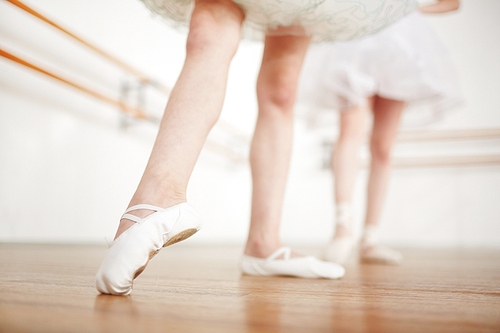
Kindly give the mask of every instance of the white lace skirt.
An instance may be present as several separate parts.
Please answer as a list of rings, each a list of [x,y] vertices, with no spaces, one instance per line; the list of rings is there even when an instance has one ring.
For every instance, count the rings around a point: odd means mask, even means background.
[[[302,111],[306,108],[312,113],[329,109],[342,110],[354,106],[363,105],[368,97],[375,95],[390,99],[406,101],[409,108],[427,115],[414,115],[415,119],[422,118],[417,122],[425,122],[442,118],[444,112],[462,104],[463,100],[454,66],[446,48],[422,14],[414,12],[393,25],[374,35],[355,41],[322,44],[311,46],[301,74],[298,95],[298,102]]]
[[[284,31],[280,30],[279,34],[302,35],[313,35],[313,41],[340,40],[349,40],[362,37],[376,32],[408,14],[416,8],[416,0],[233,0],[245,11],[245,20],[242,32],[244,38],[262,40],[265,35],[278,34],[274,29],[278,27],[290,27]],[[159,15],[174,27],[187,27],[194,7],[194,0],[142,0],[148,9]]]

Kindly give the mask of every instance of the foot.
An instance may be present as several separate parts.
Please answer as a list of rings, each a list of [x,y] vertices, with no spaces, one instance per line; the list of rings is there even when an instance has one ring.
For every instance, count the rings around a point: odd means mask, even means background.
[[[353,250],[355,243],[354,237],[350,236],[346,236],[342,237],[337,237],[331,240],[324,249],[322,255],[322,259],[327,261],[332,262],[343,265],[347,261]]]
[[[124,232],[135,224],[137,223],[135,222],[123,217],[120,220],[119,226],[115,235],[114,240],[115,240]],[[137,217],[142,219],[154,213],[157,210],[147,209],[138,209],[133,211],[133,215]]]
[[[303,278],[320,278],[337,279],[343,277],[345,273],[345,269],[341,266],[337,264],[324,262],[317,259],[311,256],[292,256],[292,252],[290,248],[286,247],[281,247],[265,259],[244,254],[240,262],[240,268],[244,274],[260,276],[289,276]]]
[[[389,247],[379,244],[367,246],[362,246],[360,252],[360,261],[366,263],[382,264],[391,265],[398,265],[402,262],[403,257],[401,253]]]
[[[128,207],[127,211],[133,212],[132,221],[131,219],[122,217],[120,220],[118,228],[116,233],[114,239],[115,240],[124,232],[131,227],[137,223],[133,220],[136,218],[143,219],[157,211],[157,209],[137,209],[131,210]],[[186,197],[182,195],[176,196],[169,196],[168,202],[159,203],[155,203],[156,206],[162,207],[172,207],[179,204],[186,202]],[[137,202],[141,203],[141,199],[135,197],[131,200]],[[146,199],[142,201],[150,201]],[[140,205],[132,205],[136,207]],[[130,217],[131,214],[126,214]],[[150,207],[155,207],[154,205]]]
[[[164,247],[174,244],[191,236],[200,229],[201,223],[193,208],[186,203],[182,203],[165,209],[146,205],[139,205],[129,208],[126,213],[139,209],[152,209],[157,211],[144,218],[129,214],[125,214],[122,218],[135,222],[134,224],[119,235],[111,245],[99,270],[96,277],[96,287],[102,294],[123,295],[131,294],[133,280],[144,270],[150,260]]]
[[[323,260],[336,263],[342,265],[346,262],[354,249],[355,241],[353,236],[349,229],[345,225],[339,224],[336,227],[335,234],[334,238],[326,245],[322,252],[321,257]]]
[[[244,255],[252,257],[264,259],[268,257],[274,253],[274,252],[283,247],[282,243],[280,241],[278,236],[271,237],[270,235],[265,235],[265,237],[249,237],[245,246]],[[291,256],[292,258],[302,256],[302,255],[292,251]],[[277,259],[283,259],[285,255],[281,254]]]

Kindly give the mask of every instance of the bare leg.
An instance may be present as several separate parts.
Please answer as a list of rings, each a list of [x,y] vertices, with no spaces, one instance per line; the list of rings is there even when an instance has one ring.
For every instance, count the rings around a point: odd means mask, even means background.
[[[370,172],[367,191],[367,205],[365,225],[369,225],[374,226],[378,225],[387,189],[391,167],[391,152],[395,139],[399,125],[401,116],[405,103],[401,101],[386,99],[377,96],[374,102],[373,113],[374,113],[373,128],[370,140],[371,162]]]
[[[379,223],[382,209],[387,190],[391,168],[391,151],[397,132],[402,112],[405,106],[404,102],[382,98],[377,96],[374,102],[374,118],[372,134],[370,139],[371,165],[367,191],[367,205],[364,234],[362,239],[361,258],[363,261],[389,264],[398,264],[402,259],[401,254],[394,250],[378,244],[376,237],[376,229]]]
[[[286,275],[307,278],[327,278],[334,279],[342,277],[346,270],[338,264],[323,262],[315,258],[293,254],[289,248],[282,247],[279,236],[279,229],[283,201],[290,159],[293,130],[293,110],[299,74],[306,51],[310,41],[310,37],[288,36],[267,36],[262,64],[257,84],[257,91],[259,106],[259,113],[250,154],[253,180],[253,189],[251,222],[248,238],[243,257],[239,265],[243,273],[253,275]]]
[[[351,235],[347,227],[346,223],[338,223],[343,216],[339,216],[339,210],[342,205],[350,205],[352,200],[355,182],[359,167],[359,152],[366,135],[366,124],[369,112],[369,106],[364,107],[358,106],[342,112],[340,116],[340,133],[335,150],[332,155],[332,169],[335,180],[334,184],[335,197],[337,210],[337,221],[336,225],[335,238],[340,238]],[[350,206],[341,208],[350,210]],[[349,211],[342,215],[350,215]],[[352,217],[348,216],[345,218],[349,219]]]
[[[165,111],[153,149],[142,179],[128,207],[138,204],[149,204],[162,207],[168,207],[186,201],[186,191],[189,179],[201,149],[209,132],[219,117],[225,93],[229,64],[236,51],[240,38],[240,28],[245,15],[236,4],[228,0],[197,0],[193,14],[186,46],[187,50],[185,63],[177,82],[173,89]],[[115,238],[131,226],[133,222],[122,219]],[[147,210],[139,210],[132,213],[141,217],[152,213]]]
[[[199,229],[200,223],[196,215],[187,204],[180,204],[186,201],[186,188],[197,158],[209,132],[215,123],[220,113],[225,91],[229,64],[237,48],[240,37],[240,29],[244,16],[239,7],[229,0],[197,0],[192,16],[188,38],[186,61],[166,107],[157,138],[145,171],[137,190],[128,207],[140,204],[148,204],[147,209],[133,210],[121,220],[113,245],[109,248],[102,264],[96,275],[96,287],[102,294],[127,295],[132,292],[133,280],[144,271],[149,261],[163,247],[171,245],[189,237]],[[156,211],[155,215],[145,223],[141,218]],[[167,210],[162,208],[174,206]]]
[[[282,246],[279,239],[279,228],[285,189],[289,166],[292,143],[293,127],[293,109],[300,70],[310,41],[310,37],[298,36],[266,36],[264,55],[257,83],[257,91],[259,107],[259,113],[250,153],[250,161],[252,169],[253,187],[251,222],[245,254],[261,258],[266,257]]]
[[[337,263],[342,264],[349,258],[355,243],[352,233],[352,211],[351,204],[355,182],[359,167],[359,151],[366,135],[366,124],[372,100],[370,97],[366,106],[357,106],[343,111],[340,116],[340,133],[336,147],[332,154],[332,162],[331,166],[335,180],[334,186],[336,205],[335,232],[333,237],[323,251],[322,255],[325,260]]]

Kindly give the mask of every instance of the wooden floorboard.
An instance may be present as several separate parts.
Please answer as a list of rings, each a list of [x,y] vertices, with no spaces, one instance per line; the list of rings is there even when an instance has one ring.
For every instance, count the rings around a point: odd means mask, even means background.
[[[237,264],[241,249],[237,247],[196,247],[180,244],[165,249],[151,261],[146,271],[136,280],[132,297],[119,297],[99,295],[94,287],[94,276],[107,249],[102,246],[0,244],[0,332],[292,332],[500,332],[500,250],[404,249],[405,261],[401,266],[360,265],[354,260],[348,263],[346,276],[340,280],[319,280],[241,276]],[[302,252],[313,253],[311,249],[305,248]]]

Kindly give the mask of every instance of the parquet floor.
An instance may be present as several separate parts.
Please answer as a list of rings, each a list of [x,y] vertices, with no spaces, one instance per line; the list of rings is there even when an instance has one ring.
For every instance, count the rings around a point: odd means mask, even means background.
[[[181,244],[165,249],[151,261],[147,269],[135,282],[132,296],[122,297],[99,295],[94,287],[94,277],[106,250],[105,246],[0,244],[0,332],[347,332],[500,332],[500,250],[470,250],[446,249],[426,250],[408,249],[404,251],[406,261],[400,266],[359,265],[355,260],[348,263],[346,276],[340,280],[318,280],[240,276],[237,265],[241,249],[237,247],[197,247]],[[312,255],[314,250],[305,248],[301,251]]]

